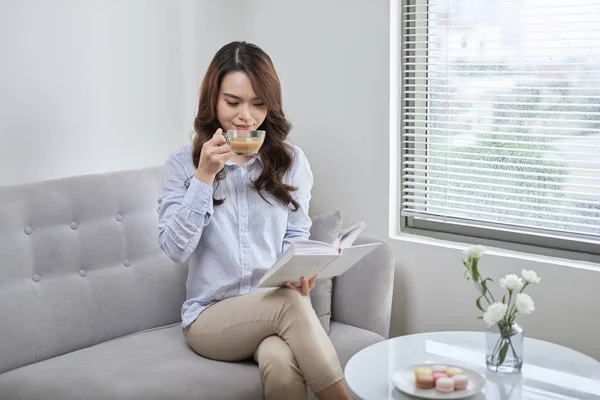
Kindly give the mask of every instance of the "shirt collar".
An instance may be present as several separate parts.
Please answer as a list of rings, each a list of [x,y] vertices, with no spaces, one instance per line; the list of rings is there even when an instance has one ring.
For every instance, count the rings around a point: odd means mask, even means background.
[[[264,164],[259,153],[258,155],[254,156],[249,160],[247,162],[244,166],[247,167],[251,166],[257,160],[262,164]],[[231,160],[229,160],[224,164],[227,166],[238,166],[236,163]]]

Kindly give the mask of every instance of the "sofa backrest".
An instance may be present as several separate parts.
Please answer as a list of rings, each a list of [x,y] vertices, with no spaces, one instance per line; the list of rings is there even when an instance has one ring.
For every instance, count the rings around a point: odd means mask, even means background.
[[[180,309],[185,297],[186,266],[172,263],[158,246],[156,207],[162,181],[162,167],[75,177],[0,188],[0,373],[22,366],[142,330],[174,323],[180,320]]]

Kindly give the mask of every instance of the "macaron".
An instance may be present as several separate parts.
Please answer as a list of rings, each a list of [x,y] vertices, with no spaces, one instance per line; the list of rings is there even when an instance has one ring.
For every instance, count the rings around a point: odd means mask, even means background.
[[[424,389],[430,389],[434,387],[434,382],[432,374],[420,374],[416,375],[416,380],[415,380],[417,388]]]
[[[436,379],[443,378],[448,378],[448,375],[446,373],[442,372],[433,372],[432,377],[433,375],[434,382],[438,380]]]
[[[463,375],[456,375],[451,378],[454,382],[454,389],[457,390],[465,390],[467,387],[469,382],[467,376]]]
[[[440,378],[435,382],[435,386],[438,391],[446,393],[453,392],[455,384],[453,379],[451,378]]]
[[[452,377],[456,375],[460,375],[464,374],[463,370],[459,368],[455,367],[451,367],[447,369],[446,374],[449,376],[447,377]]]
[[[443,365],[433,365],[431,368],[434,374],[436,372],[446,373],[447,369],[447,366]]]
[[[420,368],[416,368],[414,374],[415,372],[415,377],[418,375],[422,374],[425,375],[431,375],[433,372],[431,368],[425,367],[418,367]]]

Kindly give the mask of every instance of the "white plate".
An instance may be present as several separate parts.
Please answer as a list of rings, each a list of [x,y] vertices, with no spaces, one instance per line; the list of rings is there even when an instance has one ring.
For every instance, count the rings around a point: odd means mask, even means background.
[[[441,392],[434,388],[430,389],[421,389],[416,387],[414,372],[416,368],[423,367],[430,367],[437,364],[416,364],[404,367],[393,374],[391,380],[397,389],[407,394],[426,399],[460,399],[472,396],[480,392],[485,387],[485,379],[478,373],[472,370],[460,366],[445,364],[448,367],[456,367],[462,369],[469,380],[467,389],[446,393]]]

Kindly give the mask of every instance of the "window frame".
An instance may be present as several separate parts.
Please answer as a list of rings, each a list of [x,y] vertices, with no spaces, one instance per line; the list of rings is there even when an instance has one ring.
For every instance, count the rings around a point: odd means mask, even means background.
[[[585,235],[558,232],[554,234],[542,233],[533,228],[519,227],[519,232],[512,231],[509,226],[500,224],[481,221],[470,221],[457,218],[445,217],[422,219],[415,216],[401,216],[405,199],[402,193],[404,176],[403,161],[408,148],[402,137],[404,125],[407,119],[402,111],[405,106],[426,100],[426,94],[420,98],[407,96],[404,89],[405,81],[405,72],[402,58],[407,48],[403,39],[403,34],[410,24],[419,24],[404,19],[403,15],[406,5],[428,6],[429,0],[392,0],[391,34],[397,36],[390,41],[391,57],[396,57],[397,61],[391,63],[391,84],[396,86],[391,88],[392,93],[390,97],[392,101],[390,131],[395,137],[391,139],[393,169],[391,176],[395,181],[391,185],[395,198],[392,202],[396,218],[392,220],[390,233],[405,233],[419,235],[443,240],[473,244],[481,244],[492,247],[547,256],[600,263],[600,244]],[[410,147],[411,151],[420,145],[426,153],[426,139],[421,143],[414,137]],[[422,71],[414,65],[411,70],[426,77],[427,66],[421,67]],[[415,26],[416,29],[427,29],[427,22],[423,22],[424,26]],[[418,48],[414,51],[428,51]],[[427,168],[423,165],[423,174]]]

